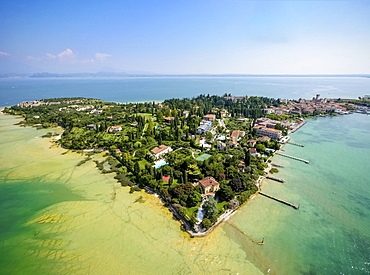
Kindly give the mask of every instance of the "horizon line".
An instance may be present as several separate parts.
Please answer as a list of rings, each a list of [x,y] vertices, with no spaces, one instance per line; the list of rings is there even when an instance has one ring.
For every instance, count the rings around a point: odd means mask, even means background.
[[[141,73],[119,72],[108,72],[100,71],[93,73],[86,72],[64,73],[36,72],[37,73],[0,73],[0,78],[16,76],[21,77],[41,78],[66,77],[198,77],[241,77],[370,77],[370,73],[358,73],[336,74],[324,73],[326,74],[260,74],[228,73],[184,73],[186,74],[178,73]]]

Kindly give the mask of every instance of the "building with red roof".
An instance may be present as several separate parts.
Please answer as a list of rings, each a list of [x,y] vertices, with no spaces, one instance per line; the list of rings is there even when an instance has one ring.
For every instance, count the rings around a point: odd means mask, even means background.
[[[162,155],[170,152],[173,151],[171,147],[169,146],[164,145],[160,145],[160,146],[155,148],[151,150],[151,154],[156,158],[158,158]]]
[[[219,190],[219,183],[212,177],[207,177],[199,181],[199,183],[202,187],[204,192],[202,193],[204,194],[213,193]]]

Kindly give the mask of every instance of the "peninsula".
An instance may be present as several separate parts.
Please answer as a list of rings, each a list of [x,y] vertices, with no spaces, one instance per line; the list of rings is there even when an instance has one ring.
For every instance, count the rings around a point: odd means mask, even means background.
[[[311,100],[290,101],[263,97],[234,96],[226,94],[222,96],[200,95],[194,98],[168,99],[161,103],[151,102],[122,104],[87,98],[64,98],[29,101],[4,109],[4,113],[23,116],[20,126],[32,126],[38,128],[62,127],[65,131],[54,140],[58,144],[66,149],[84,151],[87,157],[76,166],[92,160],[95,153],[106,152],[104,161],[95,161],[97,167],[103,173],[116,173],[115,178],[124,186],[130,187],[130,193],[143,189],[158,194],[164,203],[181,222],[186,230],[195,237],[205,235],[258,191],[259,185],[268,173],[278,172],[277,168],[272,168],[270,157],[279,150],[282,143],[289,141],[288,134],[305,124],[304,117],[316,115],[324,115],[344,114],[355,109],[355,105],[343,100],[320,99],[319,95]],[[50,132],[44,137],[52,137],[54,133]]]

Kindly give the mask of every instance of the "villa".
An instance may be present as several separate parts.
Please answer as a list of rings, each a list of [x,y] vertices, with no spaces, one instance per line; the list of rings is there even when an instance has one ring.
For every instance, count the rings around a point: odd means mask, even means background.
[[[216,145],[218,150],[225,151],[226,151],[227,147],[226,149],[226,144],[220,141],[219,142],[218,140]]]
[[[212,126],[212,122],[210,121],[202,120],[200,123],[199,127],[197,129],[196,134],[200,135],[208,131]]]
[[[164,145],[160,145],[160,146],[155,148],[151,150],[151,154],[157,159],[161,156],[174,150],[169,146]]]
[[[250,139],[247,141],[247,145],[251,147],[255,147],[255,146],[257,142],[257,140]]]
[[[94,124],[90,124],[86,126],[87,130],[96,130],[97,128],[98,127]]]
[[[260,155],[257,151],[256,148],[250,148],[249,151],[251,155],[256,157],[260,157]]]
[[[245,131],[233,130],[235,131],[232,131],[231,137],[232,141],[237,142],[240,138],[245,136]]]
[[[272,139],[270,137],[266,136],[262,136],[257,139],[260,141],[266,141],[268,142]]]
[[[168,122],[175,120],[175,117],[164,117],[164,119],[167,123]]]
[[[203,118],[204,120],[211,121],[215,120],[216,116],[217,115],[211,114],[206,114],[208,115],[204,115]]]
[[[203,179],[199,181],[200,182],[196,185],[200,184],[201,185],[203,189],[203,193],[202,196],[210,195],[214,195],[214,193],[218,191],[220,187],[219,188],[219,183],[212,177],[207,177]]]
[[[110,133],[116,131],[122,131],[122,127],[119,125],[115,126],[112,126],[108,128],[108,130]]]
[[[228,114],[229,114],[227,110],[222,110],[220,113],[222,117],[228,116]]]
[[[78,106],[80,107],[75,110],[77,111],[84,111],[89,109],[93,109],[95,107],[92,105],[88,105],[84,106]]]

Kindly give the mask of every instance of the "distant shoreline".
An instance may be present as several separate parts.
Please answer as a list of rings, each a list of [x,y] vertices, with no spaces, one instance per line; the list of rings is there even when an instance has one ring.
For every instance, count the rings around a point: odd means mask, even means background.
[[[211,78],[224,77],[228,78],[249,77],[277,77],[275,78],[284,77],[291,77],[289,78],[302,77],[312,78],[321,77],[351,77],[370,78],[370,74],[153,74],[150,73],[146,74],[141,74],[119,73],[108,72],[106,73],[66,73],[62,74],[56,73],[43,73],[21,74],[4,73],[0,74],[0,79],[4,79],[11,78],[9,79],[20,78],[33,78],[37,79],[42,78],[187,78],[192,77]]]

